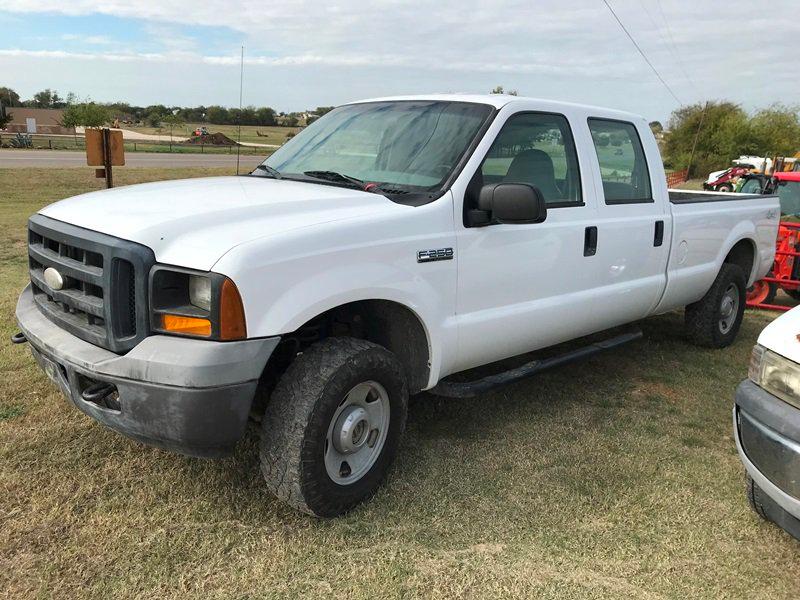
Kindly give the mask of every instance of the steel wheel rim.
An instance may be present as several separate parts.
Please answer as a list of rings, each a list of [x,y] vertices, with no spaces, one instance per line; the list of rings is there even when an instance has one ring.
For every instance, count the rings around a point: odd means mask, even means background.
[[[723,334],[727,334],[732,328],[737,318],[739,305],[739,293],[736,284],[730,284],[723,295],[721,302],[720,310],[719,329]]]
[[[376,462],[381,453],[387,437],[390,415],[390,403],[387,391],[380,383],[371,380],[357,384],[344,397],[334,413],[329,425],[326,437],[324,452],[325,469],[332,481],[340,485],[350,485],[362,479]]]

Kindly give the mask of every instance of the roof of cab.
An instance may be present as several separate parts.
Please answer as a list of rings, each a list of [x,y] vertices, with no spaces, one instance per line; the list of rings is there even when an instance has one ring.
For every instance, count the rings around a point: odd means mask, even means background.
[[[631,120],[645,120],[642,116],[624,111],[603,107],[538,98],[500,94],[428,94],[426,95],[410,95],[373,98],[355,101],[347,104],[356,104],[374,102],[407,101],[439,101],[476,103],[489,105],[499,109],[507,105],[520,102],[537,102],[543,105],[571,107],[581,109],[588,113],[595,112],[600,116],[610,115]]]

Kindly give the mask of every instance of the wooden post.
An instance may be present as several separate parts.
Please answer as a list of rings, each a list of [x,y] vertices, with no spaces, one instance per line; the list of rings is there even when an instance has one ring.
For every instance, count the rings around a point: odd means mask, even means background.
[[[111,147],[110,130],[107,128],[103,128],[103,158],[105,170],[105,176],[107,188],[112,188],[113,186],[112,166]]]

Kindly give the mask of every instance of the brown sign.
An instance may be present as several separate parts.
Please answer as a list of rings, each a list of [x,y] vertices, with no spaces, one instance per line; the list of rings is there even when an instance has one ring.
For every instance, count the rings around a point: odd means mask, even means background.
[[[87,165],[92,166],[105,167],[106,163],[104,143],[104,131],[101,129],[87,128],[85,131],[85,139],[87,159]],[[117,130],[108,130],[108,137],[110,144],[109,152],[110,166],[121,166],[125,165],[123,138],[122,132]]]

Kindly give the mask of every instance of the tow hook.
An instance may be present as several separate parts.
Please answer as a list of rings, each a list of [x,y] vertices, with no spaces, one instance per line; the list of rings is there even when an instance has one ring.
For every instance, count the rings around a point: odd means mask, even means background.
[[[13,344],[22,344],[27,342],[28,340],[24,333],[20,332],[17,333],[13,335],[12,335],[10,339]]]
[[[85,389],[81,394],[81,396],[84,401],[96,404],[102,404],[103,400],[116,391],[116,386],[112,384],[104,382],[98,382]]]

